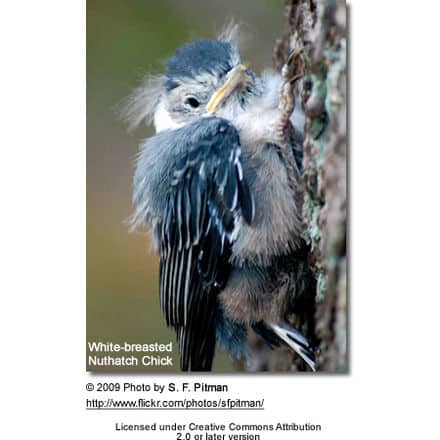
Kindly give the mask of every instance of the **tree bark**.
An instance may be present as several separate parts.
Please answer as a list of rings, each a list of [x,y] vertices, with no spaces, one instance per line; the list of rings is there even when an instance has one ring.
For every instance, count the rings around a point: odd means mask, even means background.
[[[302,53],[305,75],[297,84],[306,118],[305,126],[303,167],[304,187],[303,217],[305,225],[304,238],[310,248],[309,263],[316,281],[313,296],[313,320],[299,323],[302,331],[314,340],[318,347],[317,370],[328,372],[346,372],[348,367],[347,358],[347,300],[346,213],[347,209],[346,192],[347,170],[346,166],[347,134],[346,104],[347,100],[346,51],[347,44],[346,25],[346,5],[344,0],[286,0],[286,29],[281,39],[276,43],[274,51],[274,65],[280,70],[290,52],[299,47],[304,48]],[[269,351],[256,339],[251,342],[258,353],[253,364],[247,367],[252,371],[271,370],[305,370],[304,363],[288,349]],[[311,321],[314,328],[307,328]]]

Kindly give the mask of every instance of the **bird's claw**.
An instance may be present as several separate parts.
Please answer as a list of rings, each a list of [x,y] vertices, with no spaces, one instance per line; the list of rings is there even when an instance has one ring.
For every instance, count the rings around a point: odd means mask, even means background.
[[[304,72],[302,60],[303,47],[300,46],[292,50],[289,54],[285,63],[282,68],[281,73],[283,77],[284,81],[289,82],[292,84],[304,76]]]
[[[288,132],[292,130],[290,122],[290,118],[295,108],[295,95],[294,88],[296,81],[297,81],[304,76],[303,64],[301,55],[303,51],[303,47],[298,47],[290,52],[286,61],[281,70],[281,74],[283,79],[279,93],[279,109],[280,115],[277,130],[277,135],[281,143],[286,143],[288,140]]]
[[[293,153],[291,143],[293,136],[294,128],[290,120],[295,107],[295,92],[294,90],[296,81],[304,76],[302,59],[301,55],[303,51],[301,47],[291,51],[284,65],[281,70],[282,80],[281,86],[279,92],[279,114],[276,129],[276,136],[278,143],[287,171],[289,185],[294,193],[297,189],[297,170],[294,164]]]

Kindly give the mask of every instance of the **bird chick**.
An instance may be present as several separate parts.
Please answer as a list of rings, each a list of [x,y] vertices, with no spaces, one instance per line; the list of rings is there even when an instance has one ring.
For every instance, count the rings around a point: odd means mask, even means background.
[[[149,79],[130,98],[127,108],[127,118],[134,127],[143,120],[153,121],[157,133],[142,144],[137,161],[134,179],[134,205],[133,225],[150,224],[155,248],[160,258],[160,299],[162,312],[167,325],[175,328],[180,354],[180,366],[183,371],[211,371],[216,342],[228,350],[233,357],[246,358],[250,356],[246,336],[248,331],[256,331],[270,346],[289,345],[314,371],[315,365],[314,352],[308,340],[297,330],[287,324],[286,308],[292,294],[287,293],[283,273],[294,273],[293,299],[298,302],[310,287],[307,254],[302,238],[300,177],[302,148],[301,144],[302,114],[297,112],[288,124],[286,139],[280,139],[280,122],[287,119],[280,108],[280,91],[286,79],[272,70],[258,76],[242,64],[237,47],[227,35],[218,40],[198,40],[181,46],[168,61],[165,74]]]

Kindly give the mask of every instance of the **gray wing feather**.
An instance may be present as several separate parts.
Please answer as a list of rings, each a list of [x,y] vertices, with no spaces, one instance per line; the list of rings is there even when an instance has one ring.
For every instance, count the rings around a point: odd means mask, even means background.
[[[217,294],[229,276],[231,245],[241,219],[250,224],[254,215],[254,202],[242,172],[240,160],[241,149],[238,133],[227,121],[217,118],[207,118],[167,134],[169,139],[172,135],[173,142],[178,144],[172,151],[178,152],[168,166],[169,184],[165,178],[159,179],[161,188],[154,193],[165,194],[159,227],[160,281],[161,307],[166,323],[176,329],[180,350],[181,370],[207,370],[211,368],[215,345],[215,317],[217,310]],[[137,174],[139,182],[143,182],[140,170]],[[142,199],[142,192],[137,188],[138,198]],[[163,185],[167,185],[167,192],[163,192]],[[168,173],[157,173],[164,176]]]

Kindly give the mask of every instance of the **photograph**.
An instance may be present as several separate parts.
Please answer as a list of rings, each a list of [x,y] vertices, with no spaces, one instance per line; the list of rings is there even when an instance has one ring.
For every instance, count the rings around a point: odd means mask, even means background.
[[[86,371],[102,373],[169,373],[192,372],[232,373],[349,374],[348,219],[348,66],[349,62],[348,11],[345,1],[315,0],[211,0],[161,0],[88,0],[86,6],[87,143],[86,302]]]
[[[2,439],[116,439],[141,437],[148,440],[417,439],[439,439],[438,414],[438,313],[440,302],[437,286],[440,211],[435,203],[440,149],[436,147],[440,88],[436,86],[439,13],[432,3],[326,0],[91,0],[64,2],[5,2],[2,6],[2,164],[2,327],[4,416],[1,425]]]

